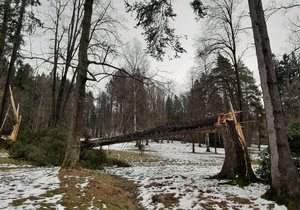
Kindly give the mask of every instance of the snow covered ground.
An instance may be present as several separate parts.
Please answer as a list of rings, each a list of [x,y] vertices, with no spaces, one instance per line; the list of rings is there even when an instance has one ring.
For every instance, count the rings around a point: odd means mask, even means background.
[[[253,209],[257,210],[262,209],[286,209],[286,206],[279,206],[272,202],[259,198],[269,187],[261,184],[255,184],[242,188],[221,183],[217,180],[207,178],[218,173],[221,169],[224,157],[224,151],[218,148],[218,154],[204,152],[205,148],[196,147],[196,153],[191,153],[191,144],[182,144],[179,142],[158,144],[160,143],[151,142],[145,149],[145,153],[158,157],[158,161],[150,162],[135,162],[133,167],[127,168],[107,168],[105,172],[115,175],[119,175],[134,181],[139,185],[139,197],[142,204],[147,210],[162,209],[175,209],[179,210],[196,209]],[[64,194],[49,194],[48,192],[59,188],[58,167],[36,167],[28,165],[0,164],[0,209],[48,209],[66,209],[60,204]],[[125,144],[117,144],[105,148],[110,149],[128,151],[137,151],[132,142]],[[84,188],[87,184],[88,180],[78,185],[78,188]],[[7,158],[7,153],[0,153],[0,157]],[[106,208],[105,207],[94,207],[90,209]],[[251,157],[258,157],[254,153]]]
[[[56,208],[57,209],[64,209],[57,203],[62,199],[62,195],[52,195],[43,196],[47,192],[53,190],[59,187],[58,171],[59,169],[58,167],[54,167],[50,168],[46,167],[35,167],[28,165],[23,165],[23,166],[11,164],[0,164],[0,209],[10,210],[11,209],[20,209],[27,210],[37,209],[41,207],[38,203],[43,203]],[[22,201],[20,205],[15,206],[13,203],[18,201]],[[1,153],[0,157],[7,157],[7,153]]]
[[[287,208],[284,206],[279,206],[273,202],[265,200],[259,197],[268,189],[268,186],[260,184],[255,184],[242,188],[226,184],[214,179],[208,179],[209,177],[218,173],[221,169],[224,157],[224,151],[218,148],[218,154],[210,153],[205,153],[206,148],[196,147],[196,153],[191,153],[192,149],[190,144],[183,144],[179,142],[158,144],[152,141],[146,148],[145,153],[160,157],[162,161],[151,163],[134,163],[134,167],[126,168],[107,168],[106,172],[111,174],[118,175],[135,181],[139,186],[139,197],[144,207],[149,210],[160,209],[241,209],[283,209]],[[135,151],[134,143],[125,143],[105,147],[105,149],[121,150],[126,151]]]

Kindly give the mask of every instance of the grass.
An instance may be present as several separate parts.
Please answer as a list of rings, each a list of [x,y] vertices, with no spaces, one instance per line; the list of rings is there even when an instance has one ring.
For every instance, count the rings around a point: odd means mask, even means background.
[[[130,163],[144,163],[155,162],[159,161],[159,159],[150,155],[146,154],[141,154],[137,152],[129,152],[113,150],[105,150],[106,154],[107,152],[107,157],[111,158],[115,158],[120,160],[123,161]]]
[[[85,170],[62,170],[59,175],[61,183],[61,189],[64,194],[61,204],[68,209],[72,209],[77,207],[77,209],[86,209],[91,206],[100,207],[105,207],[110,210],[119,210],[133,209],[142,210],[143,208],[138,204],[137,195],[137,186],[132,182],[127,180],[97,172]],[[85,185],[83,184],[89,182],[85,187],[78,187]]]
[[[5,165],[3,166],[2,164],[15,165],[17,166],[15,167],[22,167],[23,165],[27,165],[31,164],[25,161],[17,160],[8,158],[4,158],[0,157],[0,165],[2,165],[0,168],[0,170],[4,171],[3,170],[11,169],[11,167],[6,167]]]
[[[257,159],[251,159],[251,165],[260,165],[261,163],[261,161]]]
[[[175,193],[161,193],[163,194],[154,195],[152,198],[152,202],[155,204],[160,203],[164,205],[164,207],[169,208],[169,209],[177,205],[178,205],[180,197],[174,197],[175,195]]]
[[[23,165],[29,164],[28,162],[20,160],[18,160],[6,157],[0,157],[0,164],[11,164],[20,166]],[[0,153],[8,153],[8,151],[2,148],[0,148]],[[5,168],[6,167],[1,167],[1,169]]]
[[[90,170],[80,169],[82,170],[62,170],[59,172],[60,186],[58,189],[50,190],[43,194],[38,196],[29,196],[25,198],[15,199],[11,204],[12,206],[17,207],[25,204],[23,203],[29,200],[36,206],[39,206],[39,209],[57,209],[57,205],[60,204],[67,209],[75,209],[84,210],[89,208],[94,209],[99,208],[97,209],[120,210],[133,210],[131,209],[141,210],[145,209],[138,203],[138,187],[131,181],[99,172]],[[122,156],[122,159],[127,159],[131,161],[138,161],[142,160],[145,161],[150,158],[148,157],[137,154],[122,153],[121,155],[118,153],[111,153],[112,156]],[[13,164],[19,166],[24,164],[28,164],[27,162],[13,159],[6,157],[0,157],[0,164]],[[54,196],[60,196],[63,198],[57,202],[59,203],[49,203],[48,199]],[[7,150],[1,148],[0,153],[7,153]],[[5,170],[5,168],[2,167],[1,170]],[[6,169],[10,170],[10,168]]]
[[[0,147],[0,153],[8,153],[8,150],[5,149]]]
[[[55,209],[59,203],[67,209],[80,209],[78,210],[92,209],[122,210],[145,210],[138,202],[137,195],[138,190],[136,185],[132,182],[118,177],[107,175],[102,173],[89,170],[82,169],[80,170],[62,170],[59,172],[60,186],[59,188],[45,193],[45,194],[38,196],[30,196],[26,198],[18,199],[14,200],[11,204],[15,207],[22,205],[25,201],[30,200],[41,207],[38,209]],[[62,199],[56,203],[51,203],[47,202],[47,199],[56,195],[62,195]]]

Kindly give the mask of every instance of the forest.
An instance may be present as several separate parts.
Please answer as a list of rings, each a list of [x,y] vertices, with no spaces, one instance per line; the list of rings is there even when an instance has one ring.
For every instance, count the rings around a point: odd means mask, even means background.
[[[3,0],[0,4],[0,185],[2,189],[0,199],[0,209],[30,208],[65,209],[75,208],[88,209],[300,209],[300,57],[299,16],[300,2],[296,0],[247,0],[191,0],[186,2],[200,30],[195,37],[179,34],[175,19],[185,14],[178,8],[178,0]],[[167,61],[178,60],[189,51],[193,52],[193,68],[187,71],[186,89],[179,86],[160,65]],[[269,22],[274,16],[285,19],[286,26],[281,29],[287,34],[286,43],[279,56],[271,51],[277,43],[272,41],[273,34],[268,34]],[[254,68],[246,59],[250,54],[257,62]],[[43,186],[47,190],[40,193],[19,193],[39,191],[34,186]],[[193,49],[186,48],[185,40],[193,39]],[[18,190],[13,191],[9,195],[7,186],[18,186]],[[173,71],[186,71],[175,66]],[[27,180],[20,184],[15,184],[20,180]],[[139,35],[130,32],[139,30]]]

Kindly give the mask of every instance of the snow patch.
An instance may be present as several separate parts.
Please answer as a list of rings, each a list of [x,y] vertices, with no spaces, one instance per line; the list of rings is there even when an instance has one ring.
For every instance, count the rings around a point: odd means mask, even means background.
[[[139,196],[141,203],[146,209],[150,210],[163,208],[164,209],[204,209],[208,206],[215,209],[233,208],[244,209],[268,209],[270,205],[274,205],[275,209],[280,209],[285,210],[286,206],[279,206],[273,202],[261,198],[261,195],[268,189],[268,185],[258,184],[252,184],[243,188],[225,184],[220,185],[221,181],[209,178],[221,171],[224,158],[224,149],[217,149],[218,153],[216,154],[212,152],[206,153],[206,148],[200,147],[196,147],[196,153],[192,153],[192,145],[187,143],[183,144],[179,142],[158,144],[152,141],[145,149],[145,153],[160,157],[161,161],[142,166],[137,164],[130,168],[107,168],[106,172],[112,174],[121,176],[132,180],[139,185]],[[131,151],[137,151],[133,143],[120,144],[112,145],[106,148],[118,150]],[[162,201],[153,199],[165,195],[173,195],[168,205]]]
[[[34,197],[43,195],[47,192],[58,188],[59,184],[58,174],[59,168],[55,167],[50,168],[48,167],[26,167],[24,168],[12,168],[8,170],[0,170],[0,209],[12,209],[11,205],[13,201],[21,199],[28,199],[24,201],[22,205],[12,208],[15,209],[36,209],[40,205],[36,204],[42,201],[47,203],[54,204],[58,203],[61,199],[63,195],[56,195],[36,200],[32,200],[28,197]],[[59,205],[56,206],[60,207],[57,209],[63,209],[63,207]],[[4,165],[0,165],[2,167]]]

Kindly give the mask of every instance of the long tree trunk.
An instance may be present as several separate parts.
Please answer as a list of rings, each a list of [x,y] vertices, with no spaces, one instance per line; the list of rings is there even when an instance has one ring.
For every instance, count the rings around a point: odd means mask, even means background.
[[[76,70],[77,72],[75,91],[75,98],[74,113],[71,119],[71,125],[68,139],[68,143],[64,161],[62,167],[65,168],[76,168],[79,166],[80,148],[80,137],[82,125],[83,112],[85,99],[85,87],[87,79],[87,72],[89,63],[87,54],[89,43],[92,13],[93,11],[93,0],[85,0],[84,9],[84,15],[82,25],[82,32],[80,42],[79,52],[78,57],[79,62]]]
[[[277,84],[269,39],[261,0],[248,0],[256,50],[259,71],[263,94],[263,97],[266,114],[267,127],[271,157],[271,174],[272,182],[270,191],[280,197],[292,196],[296,198],[300,198],[300,178],[292,158],[288,142],[286,127]]]
[[[27,1],[26,0],[22,0],[21,5],[19,12],[19,15],[17,23],[16,30],[14,36],[14,42],[11,56],[5,84],[1,107],[0,114],[0,122],[2,122],[4,116],[5,110],[6,112],[7,101],[9,89],[9,86],[13,76],[14,76],[14,66],[18,56],[18,52],[20,48],[22,38],[21,37],[21,33],[23,25],[24,15]]]

